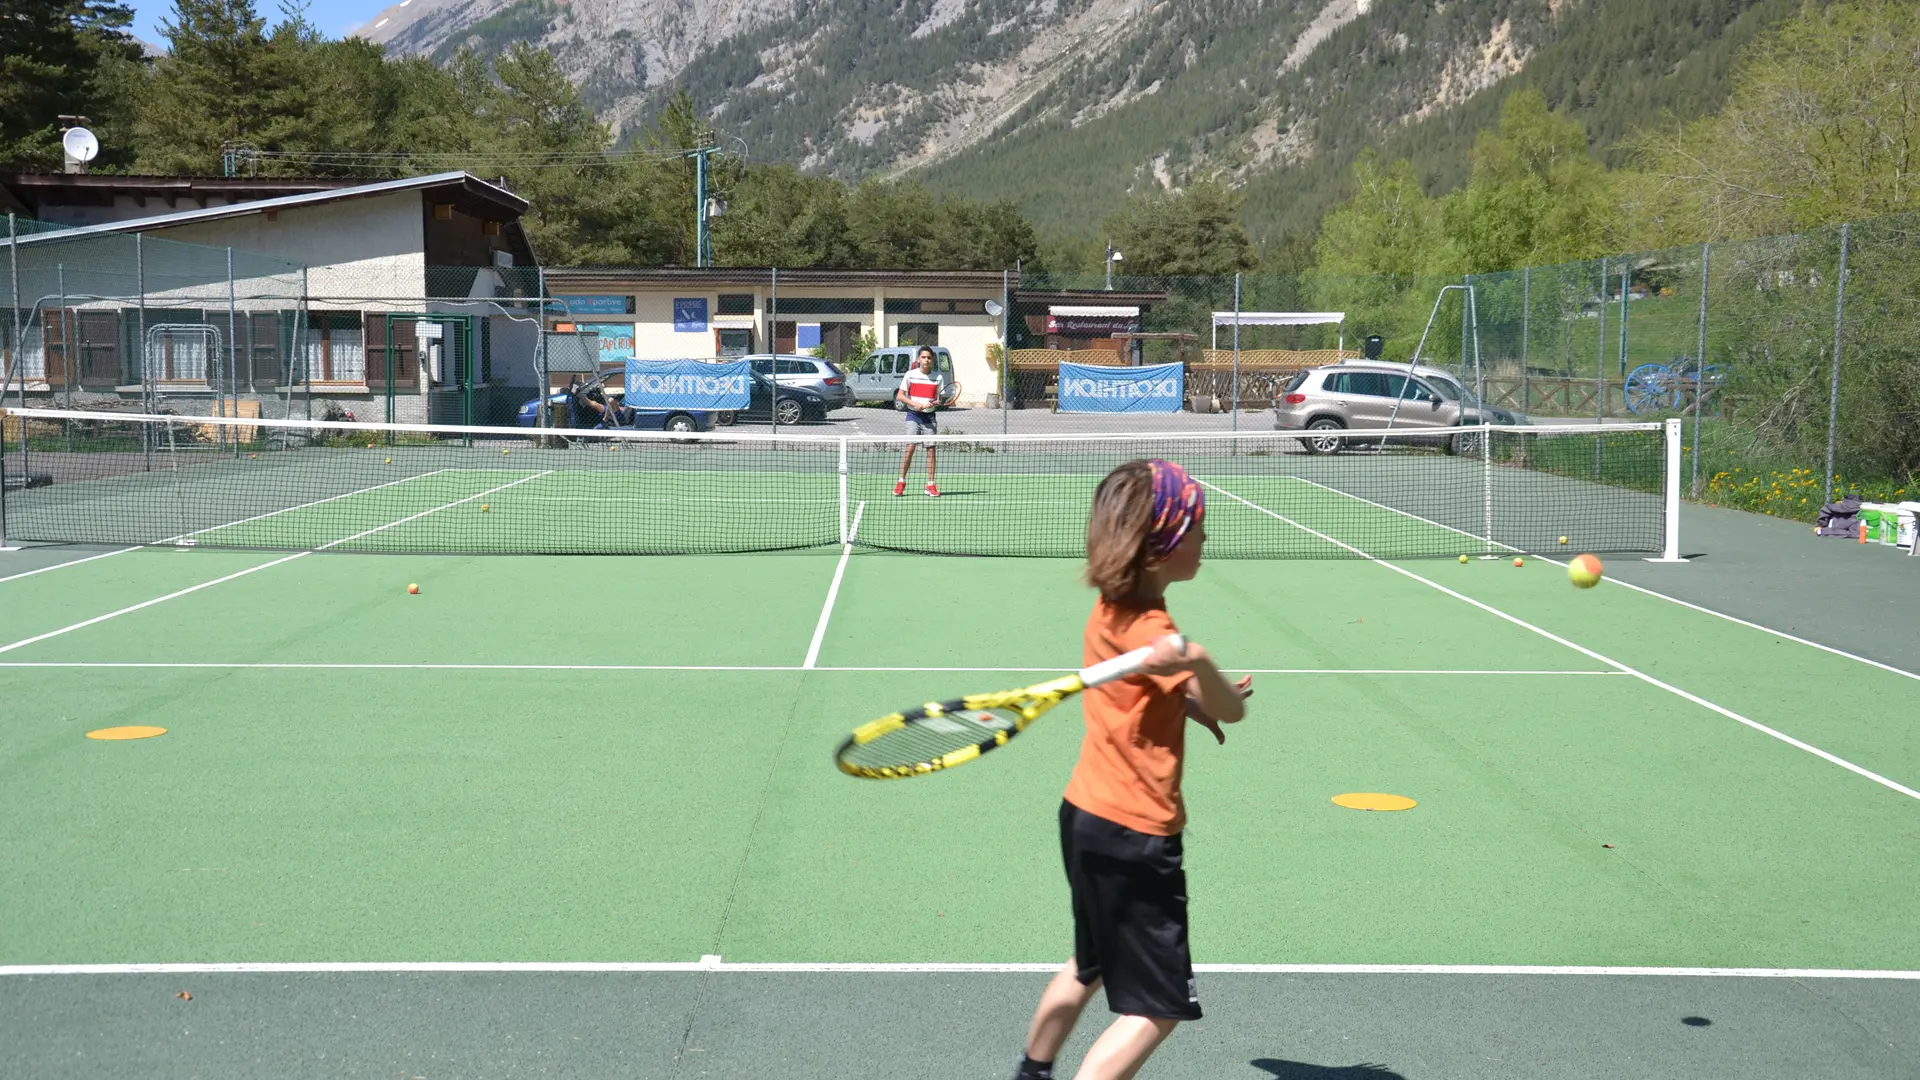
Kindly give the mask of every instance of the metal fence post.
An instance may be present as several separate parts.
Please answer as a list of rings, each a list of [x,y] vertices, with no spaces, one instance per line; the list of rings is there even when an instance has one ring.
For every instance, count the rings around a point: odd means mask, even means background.
[[[1705,368],[1705,339],[1707,322],[1711,242],[1702,245],[1702,273],[1695,364],[1690,488],[1691,498],[1699,499],[1700,435],[1704,385],[1702,374]]]
[[[1607,402],[1607,390],[1605,382],[1605,358],[1607,350],[1606,329],[1606,315],[1607,259],[1602,258],[1600,262],[1598,312],[1598,353],[1596,373],[1596,423],[1604,422]]]
[[[778,271],[776,266],[770,269],[770,289],[768,311],[768,354],[774,358],[769,364],[768,378],[770,385],[770,410],[769,414],[770,430],[773,434],[779,434],[778,407],[778,320],[777,309]],[[876,327],[877,336],[880,328]]]
[[[233,249],[230,245],[226,250],[226,276],[228,288],[229,337],[228,346],[228,380],[232,411],[226,415],[238,418],[239,413],[239,394],[237,352],[238,346],[237,319],[233,265]],[[237,425],[232,427],[234,454],[238,456],[241,430]]]
[[[14,341],[12,360],[7,369],[9,381],[17,368],[20,377],[19,399],[21,408],[25,408],[24,338],[26,317],[21,310],[17,249],[18,232],[15,215],[9,211],[8,219],[10,270],[12,305],[12,326]],[[4,399],[5,384],[0,384],[0,402]],[[23,454],[25,445],[23,420]]]
[[[1630,295],[1631,259],[1623,259],[1622,274],[1622,294],[1620,300],[1620,318],[1619,375],[1623,382],[1623,405],[1625,402],[1625,380],[1628,370],[1629,328],[1628,306]]]
[[[149,413],[157,412],[153,384],[150,378],[145,335],[145,293],[143,233],[135,232],[134,239],[136,272],[137,322],[134,344],[139,367],[138,374],[141,387],[143,409]],[[143,448],[144,467],[147,472],[152,470],[153,434],[150,425],[143,425]]]
[[[1823,504],[1832,501],[1835,467],[1844,316],[1845,292],[1850,223],[1843,223],[1840,236],[1839,270],[1836,286],[1836,299],[1834,343],[1831,368],[1829,415],[1823,487]]]
[[[63,386],[66,408],[72,409],[73,351],[67,316],[67,301],[63,262],[55,265],[57,275]]]
[[[1009,273],[1003,269],[1001,345],[1002,353],[999,393],[1003,435],[1008,433],[1010,421],[1009,410],[1013,379],[1011,350],[1011,329],[1013,317]]]
[[[1521,371],[1521,388],[1519,412],[1524,414],[1530,409],[1530,386],[1528,364],[1529,358],[1530,310],[1530,267],[1524,267],[1523,272],[1522,334],[1520,353]]]
[[[1236,271],[1234,285],[1234,313],[1233,358],[1231,401],[1231,431],[1238,432],[1238,400],[1240,385],[1240,318],[1242,303],[1242,274]]]
[[[303,265],[301,271],[301,287],[300,304],[296,314],[294,353],[299,359],[301,378],[299,385],[303,394],[305,419],[312,420],[312,398],[313,394],[311,365],[304,357],[305,339],[311,331],[310,267]],[[362,338],[362,379],[364,379],[364,332]]]
[[[537,335],[536,352],[540,385],[538,396],[540,404],[537,412],[539,427],[551,427],[549,400],[552,392],[548,350],[547,322],[548,306],[546,282],[543,265],[537,268],[538,316],[536,326]]]

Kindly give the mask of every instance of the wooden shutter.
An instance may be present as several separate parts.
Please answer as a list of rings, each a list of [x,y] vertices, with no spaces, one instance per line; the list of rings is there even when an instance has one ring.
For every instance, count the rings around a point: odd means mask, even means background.
[[[366,313],[363,318],[366,382],[369,387],[384,388],[387,384],[386,334],[387,324],[385,317],[374,313]]]

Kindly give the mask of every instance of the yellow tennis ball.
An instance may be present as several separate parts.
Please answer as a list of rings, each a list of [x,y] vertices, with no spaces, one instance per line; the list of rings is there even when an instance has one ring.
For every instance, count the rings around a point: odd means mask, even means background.
[[[510,450],[504,449],[502,450],[503,456],[510,454]]]
[[[1521,567],[1525,564],[1523,558],[1517,557],[1513,560],[1513,565],[1516,567]]]
[[[420,590],[418,584],[414,583],[410,583],[407,587],[407,592],[410,594],[418,594]]]
[[[481,508],[482,512],[489,512],[490,508],[489,504],[482,504]]]
[[[392,463],[392,459],[390,457],[385,459],[385,463],[390,464]]]
[[[1469,557],[1465,554],[1459,555],[1459,562],[1464,564],[1469,562]]]
[[[1562,545],[1566,545],[1569,541],[1566,536],[1562,536],[1558,538],[1558,543]]]
[[[1599,582],[1603,575],[1603,565],[1598,558],[1590,554],[1582,554],[1577,556],[1569,563],[1568,572],[1571,583],[1580,588],[1591,588]]]

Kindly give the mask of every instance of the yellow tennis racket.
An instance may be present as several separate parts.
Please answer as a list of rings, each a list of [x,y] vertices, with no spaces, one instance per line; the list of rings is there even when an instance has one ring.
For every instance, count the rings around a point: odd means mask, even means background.
[[[851,776],[873,779],[894,779],[924,775],[960,765],[1004,745],[1048,711],[1083,690],[1132,675],[1144,665],[1151,651],[1149,646],[1086,668],[1079,672],[1023,688],[971,695],[950,701],[927,703],[913,709],[889,714],[857,727],[834,754],[837,768]],[[1185,651],[1184,638],[1172,634],[1174,648]]]

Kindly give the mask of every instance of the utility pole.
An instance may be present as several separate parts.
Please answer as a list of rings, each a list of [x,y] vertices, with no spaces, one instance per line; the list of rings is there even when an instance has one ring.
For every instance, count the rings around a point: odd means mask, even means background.
[[[725,152],[718,147],[715,133],[710,129],[702,129],[697,138],[697,146],[683,155],[696,161],[696,266],[705,268],[712,264],[712,239],[709,219],[723,212],[724,207],[717,198],[710,199],[708,195],[709,160],[711,156]]]

